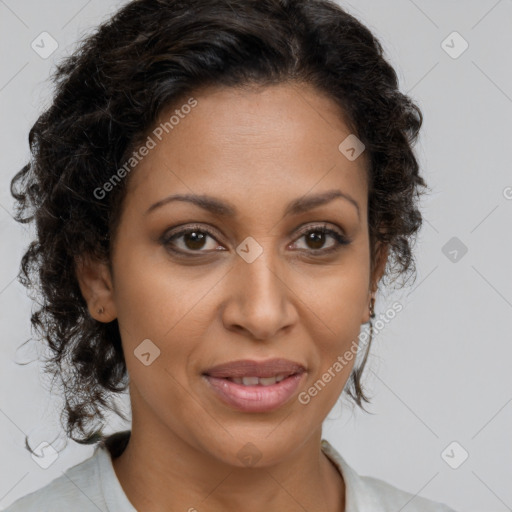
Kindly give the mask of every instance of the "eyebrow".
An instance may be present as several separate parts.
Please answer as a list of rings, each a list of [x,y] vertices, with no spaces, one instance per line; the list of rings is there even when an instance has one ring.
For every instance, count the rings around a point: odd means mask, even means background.
[[[167,197],[151,205],[145,213],[145,216],[158,208],[174,201],[181,201],[191,203],[213,214],[220,216],[228,216],[233,217],[237,215],[237,208],[230,203],[208,195],[180,194],[175,194]],[[359,219],[360,217],[360,208],[358,203],[350,195],[339,190],[334,189],[314,195],[310,195],[304,196],[292,201],[285,210],[284,217],[300,214],[328,203],[337,198],[343,199],[351,203],[356,208]]]

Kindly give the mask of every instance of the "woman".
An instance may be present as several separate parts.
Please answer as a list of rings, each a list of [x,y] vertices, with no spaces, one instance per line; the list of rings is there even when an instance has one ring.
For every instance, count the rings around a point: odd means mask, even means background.
[[[66,432],[72,440],[97,445],[93,456],[43,488],[15,502],[7,511],[44,510],[333,511],[344,512],[383,510],[450,511],[445,505],[414,496],[377,479],[359,476],[322,436],[322,423],[344,389],[360,407],[367,399],[360,381],[372,339],[360,337],[362,324],[371,323],[380,280],[405,276],[415,269],[410,245],[422,221],[416,202],[424,185],[412,147],[423,121],[420,109],[399,91],[396,73],[384,58],[381,46],[368,29],[334,3],[324,0],[171,1],[139,0],[127,4],[57,69],[55,101],[29,132],[33,160],[14,177],[11,190],[18,202],[18,220],[35,219],[38,237],[21,260],[24,282],[34,284],[36,271],[45,303],[32,320],[54,353],[47,368],[61,379],[66,399]],[[115,408],[114,395],[130,386],[132,430],[106,437],[102,430],[103,411]]]

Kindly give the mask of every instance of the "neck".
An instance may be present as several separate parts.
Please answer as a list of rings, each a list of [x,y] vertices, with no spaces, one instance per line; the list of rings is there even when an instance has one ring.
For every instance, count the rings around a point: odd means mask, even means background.
[[[242,510],[246,512],[296,510],[345,512],[345,488],[342,476],[332,462],[321,450],[321,428],[306,440],[304,444],[285,459],[278,459],[261,467],[243,467],[227,464],[201,446],[194,446],[163,425],[136,422],[134,417],[131,435],[124,451],[117,458],[114,450],[112,454],[115,473],[129,500],[139,512],[150,511],[184,510],[192,512],[208,511]]]

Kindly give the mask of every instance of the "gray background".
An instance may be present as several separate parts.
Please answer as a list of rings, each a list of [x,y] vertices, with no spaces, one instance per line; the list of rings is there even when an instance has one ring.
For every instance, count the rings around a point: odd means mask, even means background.
[[[445,502],[460,511],[504,512],[512,509],[512,374],[510,370],[512,319],[512,175],[509,153],[512,141],[512,0],[478,0],[398,0],[386,1],[355,0],[340,3],[377,34],[399,76],[402,90],[412,96],[422,108],[426,121],[416,150],[424,173],[433,193],[422,202],[425,222],[416,246],[418,277],[413,286],[377,297],[377,316],[398,299],[405,308],[376,336],[365,379],[373,398],[370,415],[350,408],[346,397],[334,407],[324,425],[324,435],[360,473],[375,476],[416,494]],[[70,442],[48,470],[37,466],[23,446],[25,433],[34,447],[45,439],[61,450],[65,446],[58,422],[60,400],[55,391],[51,394],[37,362],[19,366],[37,357],[37,349],[30,343],[17,350],[31,335],[29,318],[32,306],[25,289],[15,279],[22,254],[31,237],[31,228],[19,226],[11,217],[13,201],[8,190],[11,177],[28,161],[28,132],[41,110],[48,104],[50,88],[46,80],[56,61],[73,50],[78,39],[125,3],[108,0],[22,0],[0,0],[0,109],[0,226],[2,242],[0,246],[0,443],[0,508],[61,475],[64,470],[90,456],[93,449]],[[30,46],[43,30],[49,32],[60,46],[49,58],[42,59]],[[448,54],[441,43],[455,30],[469,43],[469,48],[456,59]],[[447,38],[452,52],[461,48],[461,40]],[[456,470],[449,466],[460,464],[463,449],[470,455]],[[443,458],[441,454],[455,440],[458,445]],[[112,431],[127,427],[113,418]],[[455,245],[443,248],[453,236]]]

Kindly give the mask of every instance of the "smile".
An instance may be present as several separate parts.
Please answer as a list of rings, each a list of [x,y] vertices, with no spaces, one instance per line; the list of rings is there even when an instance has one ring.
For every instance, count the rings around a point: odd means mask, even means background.
[[[273,377],[259,377],[225,378],[213,377],[209,375],[202,375],[210,390],[225,404],[233,408],[243,412],[270,412],[284,406],[293,397],[300,385],[306,373],[302,372],[287,376],[281,375],[277,375]]]

